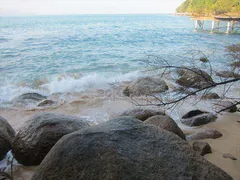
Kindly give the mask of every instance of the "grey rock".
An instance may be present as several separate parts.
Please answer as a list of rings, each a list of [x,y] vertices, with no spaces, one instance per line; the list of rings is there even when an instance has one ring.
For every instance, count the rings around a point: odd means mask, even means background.
[[[211,77],[208,73],[202,70],[195,68],[190,69],[192,70],[181,69],[177,71],[178,75],[181,76],[177,80],[176,82],[180,85],[189,88],[194,88],[198,89],[203,88],[210,85],[214,83],[214,82]]]
[[[170,117],[166,115],[165,116],[163,115],[156,115],[158,116],[154,116],[149,118],[145,121],[143,122],[145,123],[154,125],[160,128],[164,129],[173,133],[177,135],[183,139],[185,139],[185,135],[182,130],[178,127],[177,123]]]
[[[206,93],[208,94],[204,94],[201,98],[205,100],[214,99],[220,99],[220,96],[216,93]]]
[[[240,78],[240,74],[237,73],[233,71],[218,71],[217,73],[216,71],[216,76],[222,77],[225,78]]]
[[[192,179],[197,180],[209,179],[214,180],[228,180],[232,179],[229,175],[219,168],[207,161],[201,156],[196,154],[187,142],[173,134],[160,128],[145,124],[138,120],[131,117],[120,117],[99,125],[84,129],[65,136],[59,140],[44,159],[38,168],[32,179],[33,180],[97,180],[171,180],[175,179],[182,180]]]
[[[187,140],[194,140],[209,139],[216,139],[222,137],[222,133],[221,133],[218,131],[214,129],[206,129],[208,130],[203,130],[199,132],[197,132],[191,135],[187,136]]]
[[[200,115],[192,117],[193,118],[181,119],[181,121],[182,123],[189,126],[199,126],[210,123],[210,122],[214,122],[217,118],[218,117],[211,113],[206,113],[201,115]]]
[[[142,121],[144,121],[153,116],[158,115],[164,115],[166,114],[162,111],[155,110],[151,109],[147,109],[138,108],[134,109],[131,109],[124,112],[119,116],[132,116]]]
[[[233,69],[240,68],[240,61],[237,61],[233,62],[230,64]]]
[[[13,153],[16,160],[20,163],[26,166],[30,166],[39,165],[43,159],[49,151],[60,138],[65,135],[76,131],[89,126],[89,124],[83,120],[77,117],[60,114],[50,113],[42,113],[36,115],[25,123],[21,128],[17,134],[13,142]]]
[[[17,99],[20,100],[24,100],[29,99],[37,101],[41,101],[47,98],[47,97],[37,93],[28,93],[24,94],[18,97]]]
[[[11,151],[12,145],[12,141],[15,135],[15,132],[11,126],[7,121],[7,120],[0,116],[0,160],[2,160],[5,156],[10,149]]]
[[[37,93],[28,93],[24,94],[18,97],[14,98],[12,102],[13,104],[13,106],[20,107],[25,107],[29,105],[37,105],[38,102],[41,101],[45,100],[47,97]]]
[[[236,158],[231,154],[227,153],[226,153],[222,155],[224,156],[223,157],[227,159],[236,160],[238,159]]]
[[[51,100],[44,100],[42,101],[36,106],[40,107],[51,106],[56,104],[56,102]]]
[[[199,110],[193,110],[195,111],[191,111],[182,117],[181,122],[186,125],[191,126],[198,126],[203,125],[208,123],[213,122],[217,119],[217,116],[212,113],[203,112]]]
[[[11,176],[5,172],[0,171],[0,180],[12,180]]]
[[[236,105],[234,105],[234,103],[230,101],[220,101],[216,103],[215,104],[215,108],[217,111],[221,111],[224,110],[226,112],[230,112],[232,113],[237,112],[238,109]]]
[[[201,156],[204,156],[205,154],[212,153],[211,147],[207,142],[203,141],[195,141],[192,145],[194,151],[198,152]]]
[[[206,113],[206,112],[199,110],[192,110],[190,111],[181,117],[184,119],[191,118],[192,117]]]
[[[137,96],[148,95],[152,95],[158,93],[164,92],[168,90],[168,87],[165,81],[160,78],[146,77],[142,78],[140,78],[133,82],[128,86],[128,92],[130,96]]]

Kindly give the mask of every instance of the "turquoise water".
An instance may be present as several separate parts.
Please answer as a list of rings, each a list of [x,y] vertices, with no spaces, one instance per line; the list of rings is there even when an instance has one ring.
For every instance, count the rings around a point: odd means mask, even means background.
[[[37,91],[41,91],[46,94],[58,92],[76,92],[86,90],[86,88],[98,88],[105,87],[109,83],[117,81],[130,80],[139,76],[146,65],[142,60],[149,55],[157,55],[164,58],[174,64],[182,64],[193,57],[190,52],[193,50],[199,50],[205,53],[212,59],[212,63],[222,68],[221,64],[226,60],[222,57],[224,46],[234,43],[239,43],[240,39],[239,35],[216,34],[212,35],[208,32],[194,33],[194,22],[187,17],[167,15],[80,15],[78,16],[58,16],[12,17],[0,17],[0,104],[9,101],[14,97],[25,92]],[[206,28],[211,28],[211,22],[206,23]]]

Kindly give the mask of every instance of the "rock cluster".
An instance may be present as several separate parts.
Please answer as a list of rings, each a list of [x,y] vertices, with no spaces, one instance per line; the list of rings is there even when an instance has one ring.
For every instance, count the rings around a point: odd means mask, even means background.
[[[83,129],[67,135],[61,138],[54,146],[43,160],[33,177],[32,180],[56,180],[60,179],[65,180],[84,180],[88,179],[95,180],[109,180],[132,179],[153,180],[160,179],[192,179],[199,180],[203,179],[220,180],[228,180],[232,179],[229,175],[194,152],[189,144],[185,141],[172,133],[140,121],[132,117],[120,117],[99,125]]]

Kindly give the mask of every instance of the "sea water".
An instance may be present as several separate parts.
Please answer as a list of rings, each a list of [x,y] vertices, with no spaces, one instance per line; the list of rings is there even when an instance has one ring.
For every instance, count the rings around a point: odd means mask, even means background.
[[[107,89],[111,83],[126,81],[130,81],[142,75],[148,64],[149,57],[153,56],[161,58],[169,62],[174,65],[180,65],[188,63],[204,55],[210,59],[213,67],[217,69],[224,69],[228,60],[225,56],[226,52],[224,50],[225,46],[240,42],[239,34],[228,35],[224,34],[210,34],[208,30],[197,33],[194,32],[194,22],[185,16],[163,15],[75,15],[73,16],[46,16],[0,17],[0,106],[8,104],[13,98],[27,92],[39,92],[43,94],[48,95],[55,93],[66,93],[81,92],[96,89]],[[211,21],[205,23],[205,28],[211,29]]]

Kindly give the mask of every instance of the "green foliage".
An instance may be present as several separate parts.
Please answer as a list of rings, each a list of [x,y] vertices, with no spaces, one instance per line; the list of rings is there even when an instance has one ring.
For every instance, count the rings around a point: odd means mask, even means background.
[[[186,12],[198,14],[221,14],[233,12],[234,13],[240,13],[240,0],[187,0],[181,4],[177,9],[176,11],[179,12]]]

